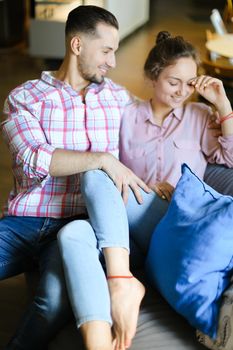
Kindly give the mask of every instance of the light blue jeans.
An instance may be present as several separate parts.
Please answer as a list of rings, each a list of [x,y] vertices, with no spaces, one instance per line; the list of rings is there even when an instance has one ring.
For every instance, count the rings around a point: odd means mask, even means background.
[[[142,191],[143,200],[143,204],[138,204],[132,192],[130,193],[128,202],[125,207],[120,193],[106,173],[99,170],[94,170],[85,173],[82,178],[82,190],[86,203],[90,221],[74,221],[63,227],[58,234],[58,241],[63,261],[68,292],[72,307],[78,327],[87,321],[98,320],[103,320],[112,323],[110,311],[110,300],[107,282],[103,266],[103,257],[101,252],[103,247],[123,247],[129,250],[129,233],[130,235],[130,255],[132,266],[137,267],[143,266],[144,258],[147,252],[151,236],[155,227],[167,210],[168,202],[160,199],[154,192],[148,194]]]
[[[67,294],[65,284],[62,265],[56,238],[57,233],[62,226],[68,223],[72,219],[53,219],[47,218],[25,217],[8,216],[0,220],[0,280],[19,274],[31,268],[35,262],[38,267],[40,276],[36,294],[20,322],[18,329],[6,348],[8,350],[37,350],[46,349],[49,341],[67,322],[72,317],[72,313]]]

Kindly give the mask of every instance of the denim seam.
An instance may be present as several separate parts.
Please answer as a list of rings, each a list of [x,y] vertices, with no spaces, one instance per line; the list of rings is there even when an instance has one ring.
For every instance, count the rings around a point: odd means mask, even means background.
[[[102,316],[90,315],[88,316],[80,318],[78,321],[76,321],[77,328],[80,328],[82,325],[83,324],[90,321],[103,321],[108,322],[112,327],[112,322],[111,318],[106,317],[101,315]]]
[[[124,244],[119,243],[115,243],[103,241],[102,243],[100,240],[99,245],[99,249],[108,248],[114,247],[123,248],[127,249],[129,252],[129,246],[125,246]]]

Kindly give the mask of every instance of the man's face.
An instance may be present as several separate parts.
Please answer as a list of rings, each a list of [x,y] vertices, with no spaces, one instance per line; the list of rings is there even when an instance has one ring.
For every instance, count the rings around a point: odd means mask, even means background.
[[[118,48],[119,40],[118,30],[112,26],[101,23],[97,25],[95,37],[85,35],[81,36],[81,47],[80,54],[78,57],[78,70],[83,79],[90,82],[101,83],[106,75],[109,69],[115,67],[116,63],[115,57],[115,53]]]

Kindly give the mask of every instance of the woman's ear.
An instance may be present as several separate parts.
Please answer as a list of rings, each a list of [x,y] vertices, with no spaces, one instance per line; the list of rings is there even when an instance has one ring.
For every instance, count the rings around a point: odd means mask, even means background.
[[[78,56],[80,54],[81,48],[81,40],[79,36],[76,36],[72,37],[72,38],[70,42],[70,47],[73,53]]]

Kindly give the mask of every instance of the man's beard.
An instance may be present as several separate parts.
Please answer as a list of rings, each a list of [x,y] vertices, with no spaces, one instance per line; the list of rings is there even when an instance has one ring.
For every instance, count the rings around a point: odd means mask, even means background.
[[[78,65],[78,69],[81,75],[85,80],[91,82],[89,83],[94,83],[99,84],[103,82],[104,81],[104,77],[100,75],[98,78],[97,74],[93,74],[88,72],[88,69],[85,69],[86,64],[83,64],[81,60]]]
[[[85,77],[83,74],[84,79],[90,81],[92,83],[100,84],[104,81],[104,77],[102,76],[101,75],[98,79],[96,75],[88,75],[88,73]]]

